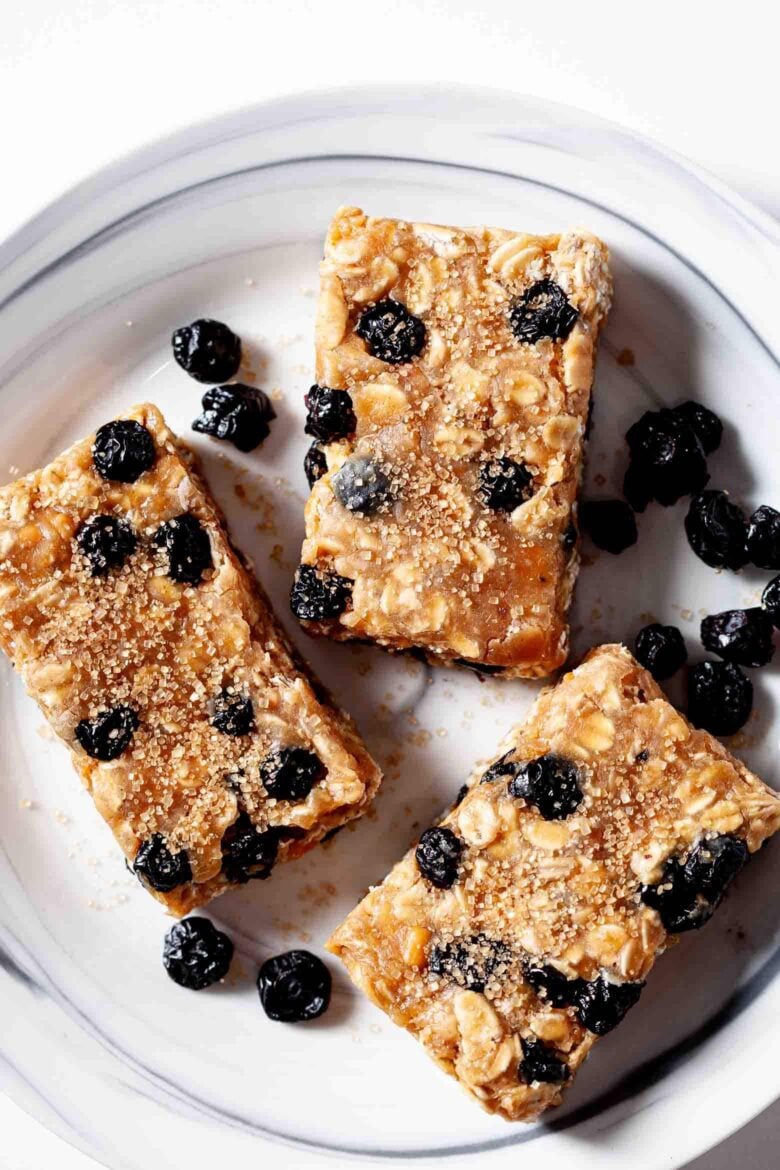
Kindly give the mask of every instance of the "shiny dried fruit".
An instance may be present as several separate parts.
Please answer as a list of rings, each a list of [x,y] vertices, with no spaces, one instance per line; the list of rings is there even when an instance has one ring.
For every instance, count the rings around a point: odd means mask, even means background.
[[[442,889],[450,888],[457,878],[459,862],[464,846],[460,838],[451,830],[445,827],[435,827],[425,831],[421,836],[415,853],[416,863],[422,875],[436,887]]]
[[[288,746],[272,750],[264,759],[260,766],[261,779],[266,790],[271,797],[282,800],[299,801],[306,799],[313,787],[326,776],[326,768],[318,755],[312,751],[298,746]]]
[[[191,423],[194,430],[218,439],[231,442],[239,451],[248,452],[258,447],[270,433],[270,422],[277,416],[268,396],[261,390],[239,383],[233,384],[214,387],[206,391],[202,399],[202,414]]]
[[[520,1081],[527,1084],[540,1083],[563,1083],[571,1077],[571,1071],[563,1054],[539,1041],[521,1038],[523,1058],[518,1067],[518,1076]]]
[[[249,697],[223,689],[214,701],[211,725],[224,734],[235,737],[245,736],[250,733],[254,726],[253,704]]]
[[[533,475],[524,464],[508,457],[503,456],[482,462],[479,469],[477,494],[485,506],[495,511],[510,512],[531,498],[533,494]]]
[[[280,839],[284,834],[283,830],[272,828],[261,831],[256,828],[247,813],[241,813],[235,822],[226,830],[221,843],[223,861],[222,868],[227,880],[232,883],[244,884],[250,880],[258,879],[263,880],[269,877],[275,863]]]
[[[227,975],[234,952],[234,945],[227,935],[217,929],[211,921],[202,917],[192,916],[174,924],[165,937],[163,952],[163,963],[170,978],[180,986],[192,990],[202,990],[221,980]]]
[[[164,550],[168,561],[168,574],[172,580],[189,585],[196,585],[200,583],[203,573],[213,566],[209,534],[197,518],[192,513],[184,513],[158,526],[153,538],[155,544]]]
[[[562,288],[551,279],[544,279],[536,282],[511,303],[508,315],[511,330],[518,340],[525,343],[534,343],[542,339],[563,340],[569,335],[578,317],[578,311],[568,300]]]
[[[711,567],[720,568],[738,569],[747,564],[748,556],[746,545],[748,530],[747,520],[741,509],[731,502],[726,492],[719,490],[709,490],[700,493],[692,499],[685,521],[685,529],[691,548],[698,557]]]
[[[187,852],[182,850],[174,854],[168,847],[164,835],[157,833],[142,843],[136,855],[133,865],[133,871],[144,884],[159,892],[168,893],[179,886],[192,880],[192,872]]]
[[[767,664],[774,655],[772,618],[761,608],[755,607],[747,609],[734,609],[707,616],[701,621],[701,638],[704,648],[717,654],[727,661],[750,667],[759,667]]]
[[[747,538],[747,549],[748,559],[758,568],[770,570],[780,570],[780,511],[765,505],[756,509],[750,517]]]
[[[507,967],[512,961],[512,952],[504,943],[480,933],[471,936],[433,945],[428,954],[428,969],[433,975],[445,977],[464,989],[481,992],[498,969]]]
[[[672,933],[681,933],[700,928],[710,920],[729,887],[748,859],[748,848],[743,840],[730,834],[721,834],[698,842],[690,852],[685,862],[673,857],[666,862],[660,882],[656,885],[642,887],[640,895],[643,902],[658,912],[665,929]]]
[[[240,366],[242,349],[240,338],[224,323],[210,319],[197,319],[189,325],[177,329],[172,336],[172,346],[174,358],[179,366],[192,377],[202,383],[226,382],[236,374]]]
[[[709,479],[704,451],[696,433],[686,422],[671,410],[663,409],[658,411],[648,411],[627,431],[626,438],[630,451],[634,478],[631,485],[631,495],[637,495],[641,492],[665,506],[673,504],[684,495],[700,492]]]
[[[688,677],[688,716],[693,724],[715,735],[726,736],[734,734],[747,722],[753,706],[753,685],[737,665],[729,662],[703,661],[691,667]]]
[[[93,465],[100,476],[105,480],[126,483],[133,483],[154,464],[156,456],[153,439],[148,429],[136,420],[122,419],[110,422],[98,428],[92,450]]]
[[[555,1008],[571,1006],[576,1000],[584,984],[582,979],[570,979],[552,965],[539,962],[531,958],[526,958],[523,963],[523,977],[545,1003]]]
[[[77,740],[90,757],[103,762],[111,761],[119,757],[131,743],[133,736],[139,725],[138,715],[132,707],[121,704],[100,712],[93,718],[83,719],[76,725],[75,734]]]
[[[771,580],[765,588],[762,595],[762,606],[772,621],[775,628],[780,628],[780,575]]]
[[[651,623],[640,630],[636,636],[634,650],[637,660],[659,681],[669,678],[684,665],[687,659],[687,651],[682,634],[678,628],[657,623]]]
[[[331,481],[334,494],[341,504],[351,512],[363,516],[372,515],[387,505],[392,499],[392,490],[390,478],[378,465],[368,458],[357,456],[345,461]]]
[[[533,760],[523,763],[508,785],[509,796],[523,799],[536,808],[545,820],[565,819],[578,808],[584,797],[579,769],[573,762],[553,753],[548,753]]]
[[[327,443],[350,436],[355,430],[357,423],[349,391],[313,384],[305,397],[307,412],[305,432],[321,442]]]
[[[76,543],[79,550],[89,563],[90,572],[93,577],[106,575],[112,569],[121,567],[137,546],[137,539],[132,527],[128,522],[108,514],[99,514],[91,517],[82,524],[76,535]]]
[[[576,1016],[585,1028],[599,1036],[604,1036],[618,1025],[627,1013],[637,1002],[645,985],[641,982],[613,983],[602,977],[582,984],[574,1006]]]
[[[328,969],[318,957],[305,950],[294,950],[269,958],[260,969],[257,980],[258,991],[263,1009],[269,1018],[275,1021],[288,1023],[303,1022],[317,1018],[325,1012],[330,1002],[332,983]]]
[[[713,453],[720,446],[723,432],[723,424],[715,413],[696,401],[689,400],[673,408],[672,413],[690,427],[696,434],[706,455]]]
[[[423,321],[399,302],[391,299],[384,299],[362,312],[355,327],[355,333],[365,341],[369,353],[380,360],[393,364],[402,364],[410,361],[421,352],[425,345],[426,331]]]
[[[594,500],[581,503],[579,514],[581,524],[597,547],[616,555],[636,543],[638,534],[634,513],[627,503],[621,500]]]
[[[320,444],[315,440],[310,446],[304,458],[304,470],[310,489],[327,471],[327,462],[325,454]]]

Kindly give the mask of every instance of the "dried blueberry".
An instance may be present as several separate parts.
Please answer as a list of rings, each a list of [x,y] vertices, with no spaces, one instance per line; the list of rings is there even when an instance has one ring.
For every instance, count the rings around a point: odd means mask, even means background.
[[[327,462],[325,454],[320,444],[315,440],[308,449],[304,459],[304,470],[310,489],[327,471]]]
[[[202,414],[192,422],[194,431],[222,440],[230,441],[239,451],[248,452],[259,446],[270,433],[270,422],[276,418],[276,413],[268,396],[261,390],[239,383],[213,387],[205,392],[202,399]]]
[[[104,576],[113,568],[120,568],[137,547],[137,539],[131,525],[126,521],[109,514],[99,514],[91,517],[82,524],[76,535],[76,542],[80,552],[88,560],[91,576]]]
[[[636,658],[651,674],[657,681],[667,679],[683,666],[687,659],[687,651],[683,637],[679,628],[653,623],[642,628],[636,636],[634,649]]]
[[[717,654],[727,661],[750,667],[764,666],[770,661],[774,653],[772,620],[762,608],[754,607],[749,609],[734,609],[707,616],[701,621],[701,638],[704,648]]]
[[[203,573],[213,566],[209,536],[197,518],[192,513],[184,513],[159,526],[154,535],[154,543],[164,549],[168,559],[168,575],[175,581],[191,585],[199,584]]]
[[[177,329],[172,336],[173,355],[178,365],[197,381],[204,383],[215,383],[227,381],[237,373],[241,360],[241,340],[225,323],[210,319],[197,319],[189,325]]]
[[[578,808],[584,797],[579,769],[573,762],[553,753],[549,753],[521,765],[517,773],[509,782],[508,789],[510,796],[523,799],[536,808],[545,820],[565,819]]]
[[[80,720],[75,730],[75,737],[90,757],[104,762],[111,761],[119,757],[131,743],[135,731],[139,725],[138,715],[132,707],[122,704],[99,712],[94,718]]]
[[[634,513],[627,503],[621,500],[596,500],[584,502],[580,507],[580,518],[582,525],[596,546],[614,555],[618,555],[637,541],[637,527]]]
[[[495,511],[510,512],[531,498],[533,491],[533,475],[524,464],[508,457],[502,456],[483,462],[479,468],[477,493],[485,506]]]
[[[321,1016],[326,1010],[330,1002],[332,983],[328,969],[318,957],[305,950],[294,950],[270,958],[261,967],[256,981],[262,1006],[267,1016],[274,1021],[289,1023],[308,1021]]]
[[[494,781],[503,777],[515,777],[521,769],[522,765],[519,763],[510,761],[509,757],[514,754],[514,749],[510,749],[501,757],[492,764],[483,774],[479,783],[489,783]]]
[[[684,420],[669,409],[648,411],[627,431],[626,438],[631,453],[632,471],[632,483],[626,493],[628,498],[644,494],[666,506],[673,504],[684,495],[700,492],[709,479],[704,451],[696,433]]]
[[[573,548],[577,542],[578,530],[574,523],[569,523],[562,533],[560,538],[562,547],[566,550]]]
[[[349,391],[313,384],[304,398],[308,415],[304,432],[325,443],[348,437],[355,431],[357,423]]]
[[[710,490],[699,493],[691,502],[685,521],[685,529],[691,548],[698,557],[711,567],[720,568],[739,569],[747,563],[748,557],[746,545],[748,530],[747,520],[741,509],[730,501],[726,492],[719,490]]]
[[[269,877],[276,860],[281,833],[278,829],[272,828],[261,831],[256,828],[247,813],[241,813],[236,820],[224,833],[221,844],[223,861],[222,868],[228,882],[243,884],[252,879],[265,879]]]
[[[122,419],[107,423],[98,429],[92,449],[93,465],[100,476],[105,480],[126,483],[134,482],[155,463],[155,452],[154,443],[149,430],[136,420]]]
[[[458,790],[452,804],[451,808],[453,809],[459,806],[470,789],[467,784],[463,784]]]
[[[638,1000],[644,987],[644,982],[611,983],[604,978],[600,977],[592,981],[582,983],[575,1005],[575,1014],[584,1027],[589,1031],[599,1036],[603,1036],[614,1029]]]
[[[723,424],[715,413],[699,403],[690,400],[675,407],[672,412],[695,432],[706,455],[713,453],[720,445],[723,432]]]
[[[415,854],[417,865],[421,873],[436,887],[442,889],[450,888],[456,880],[460,858],[464,846],[462,841],[451,829],[444,827],[436,827],[426,830],[421,836]]]
[[[737,665],[729,662],[704,661],[692,666],[688,676],[688,716],[693,724],[715,735],[728,736],[735,734],[746,722],[750,715],[753,703],[753,685]]]
[[[780,511],[765,505],[756,509],[750,517],[747,538],[747,547],[748,559],[758,568],[770,570],[780,570]]]
[[[725,834],[700,841],[690,852],[684,864],[677,858],[671,858],[666,862],[660,882],[654,886],[643,886],[640,892],[641,900],[657,911],[666,930],[672,933],[681,933],[700,928],[710,920],[731,883],[747,861],[748,851],[745,842],[740,838]]]
[[[525,343],[534,343],[542,339],[563,340],[568,336],[578,317],[578,312],[568,300],[562,288],[550,279],[543,279],[535,283],[511,303],[508,315],[511,330],[518,340]]]
[[[771,580],[765,588],[762,595],[762,605],[776,628],[780,628],[780,575]]]
[[[210,920],[195,916],[175,923],[165,937],[163,952],[163,963],[170,978],[180,986],[193,990],[202,990],[223,979],[228,972],[234,951],[233,943],[226,934],[218,930]]]
[[[245,736],[251,732],[254,726],[253,705],[250,697],[227,690],[223,690],[214,701],[211,725],[223,734],[235,737]]]
[[[426,338],[426,331],[424,323],[399,302],[391,299],[384,299],[362,312],[355,327],[355,333],[365,341],[369,353],[374,357],[392,364],[408,363],[423,350]]]
[[[293,614],[301,620],[320,621],[332,620],[340,616],[349,606],[352,593],[352,582],[336,573],[318,569],[313,565],[303,564],[297,569],[291,591],[290,602]]]
[[[331,481],[334,494],[341,504],[350,511],[363,516],[372,515],[387,505],[392,499],[392,489],[389,476],[376,464],[368,458],[358,456],[345,461]]]
[[[571,1071],[563,1054],[539,1041],[521,1038],[523,1058],[518,1067],[518,1078],[524,1084],[543,1083],[563,1083],[571,1077]]]
[[[142,882],[156,891],[166,893],[192,880],[192,871],[186,851],[182,850],[174,854],[169,849],[162,834],[157,833],[143,842],[136,855],[132,869]]]
[[[569,979],[559,970],[550,964],[544,964],[530,958],[523,961],[523,975],[525,980],[545,1003],[552,1007],[562,1007],[571,1006],[576,1000],[582,988],[584,981],[579,979]]]
[[[308,796],[313,787],[325,777],[327,770],[318,755],[310,750],[295,746],[274,749],[265,757],[260,766],[261,779],[268,794],[275,799],[294,801],[302,801]]]
[[[467,937],[456,939],[445,944],[436,944],[430,948],[428,959],[428,969],[433,975],[445,977],[464,989],[482,992],[498,968],[505,969],[512,961],[512,952],[504,943],[480,933]]]

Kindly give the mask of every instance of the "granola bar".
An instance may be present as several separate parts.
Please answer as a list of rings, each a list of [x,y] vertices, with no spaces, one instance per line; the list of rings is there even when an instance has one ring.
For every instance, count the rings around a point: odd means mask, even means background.
[[[666,700],[651,676],[621,646],[607,645],[594,650],[579,667],[540,695],[526,722],[509,733],[488,771],[475,774],[461,800],[356,908],[334,934],[328,947],[343,960],[354,982],[397,1023],[419,1038],[431,1056],[487,1110],[511,1120],[530,1120],[556,1103],[597,1038],[611,1030],[637,1001],[653,963],[677,933],[703,926],[749,855],[780,827],[780,799],[708,733],[693,728]]]
[[[433,663],[458,663],[510,676],[543,677],[565,662],[568,646],[567,612],[578,567],[576,509],[598,333],[610,306],[611,286],[606,245],[584,231],[537,237],[493,228],[462,229],[368,217],[356,208],[341,208],[330,227],[325,246],[316,330],[316,383],[307,394],[307,430],[315,439],[305,461],[312,490],[306,509],[306,535],[292,599],[293,610],[312,634],[373,640],[391,649],[419,648]]]
[[[364,811],[379,783],[379,773],[347,716],[334,707],[294,654],[264,595],[230,542],[221,516],[186,449],[181,447],[156,408],[145,404],[100,429],[46,466],[0,491],[0,643],[63,742],[96,805],[142,882],[172,913],[183,914],[237,883],[268,876],[275,862],[303,854],[327,832]]]

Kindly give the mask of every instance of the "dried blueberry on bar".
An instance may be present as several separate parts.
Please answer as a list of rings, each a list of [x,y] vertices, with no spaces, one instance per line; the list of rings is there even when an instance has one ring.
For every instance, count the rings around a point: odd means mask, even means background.
[[[311,492],[306,508],[306,533],[292,609],[311,634],[374,641],[394,651],[416,650],[434,664],[457,665],[511,677],[543,677],[564,663],[568,648],[567,612],[578,565],[573,512],[580,480],[598,334],[609,310],[612,290],[605,244],[585,232],[540,237],[491,228],[463,229],[370,217],[353,207],[339,210],[326,238],[316,328],[316,382],[306,394],[306,430],[317,442],[305,461]],[[328,604],[316,582],[346,581],[339,604]]]
[[[643,988],[655,962],[676,934],[701,928],[712,918],[746,862],[780,826],[780,799],[706,731],[694,729],[669,703],[652,677],[622,646],[606,645],[592,651],[578,668],[541,693],[525,722],[508,734],[489,769],[481,766],[454,807],[350,914],[328,943],[359,987],[398,1024],[416,1036],[441,1068],[450,1073],[484,1108],[512,1120],[531,1120],[556,1103],[598,1038],[616,1030],[630,1011],[640,1012]]]
[[[334,707],[291,649],[262,590],[230,543],[224,523],[188,451],[179,444],[154,406],[144,405],[105,425],[44,468],[0,490],[0,642],[62,741],[71,749],[73,762],[142,884],[175,914],[182,915],[233,885],[268,876],[276,864],[304,853],[329,832],[366,810],[380,777],[348,717]]]

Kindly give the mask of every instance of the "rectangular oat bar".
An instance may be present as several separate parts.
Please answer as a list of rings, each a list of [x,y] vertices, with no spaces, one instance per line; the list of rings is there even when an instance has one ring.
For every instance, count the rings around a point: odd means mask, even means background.
[[[230,543],[223,520],[187,450],[180,445],[155,407],[143,404],[76,445],[47,466],[0,490],[0,642],[60,739],[70,748],[75,766],[133,868],[149,890],[175,914],[183,914],[237,883],[268,876],[275,861],[302,855],[327,832],[363,812],[379,784],[379,773],[348,717],[333,706],[303,668],[272,613],[270,603]]]
[[[473,776],[464,797],[364,899],[332,936],[328,947],[343,960],[354,982],[395,1021],[418,1038],[431,1056],[487,1110],[511,1120],[530,1120],[554,1104],[598,1037],[610,1031],[638,999],[648,973],[673,934],[705,925],[748,856],[780,827],[780,799],[706,731],[696,730],[672,708],[650,675],[621,646],[607,645],[591,652],[582,665],[540,695],[526,722],[509,733],[490,768]]]
[[[458,662],[522,678],[547,675],[565,661],[568,648],[567,613],[578,565],[576,511],[598,333],[610,307],[611,289],[607,246],[585,231],[537,237],[493,228],[462,229],[368,217],[353,207],[339,210],[326,238],[316,330],[316,383],[307,394],[307,432],[315,437],[305,465],[313,488],[306,509],[306,536],[292,600],[294,611],[311,633],[372,640],[392,649],[418,648],[434,663]]]

